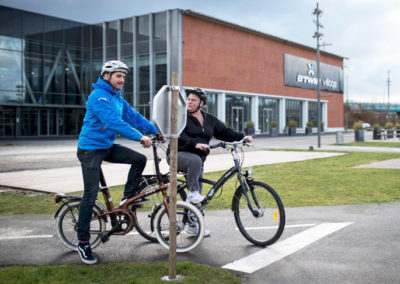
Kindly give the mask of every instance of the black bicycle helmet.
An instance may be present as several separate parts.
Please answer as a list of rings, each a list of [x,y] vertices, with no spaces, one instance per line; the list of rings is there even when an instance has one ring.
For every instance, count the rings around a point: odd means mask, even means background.
[[[205,93],[202,89],[196,87],[194,88],[189,88],[185,89],[186,95],[189,96],[189,94],[194,94],[199,97],[200,100],[203,101],[203,106],[206,105],[207,101],[207,97]]]

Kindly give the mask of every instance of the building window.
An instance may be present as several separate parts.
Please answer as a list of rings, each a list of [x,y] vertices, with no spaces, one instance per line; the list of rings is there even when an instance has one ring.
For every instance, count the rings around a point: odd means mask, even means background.
[[[251,116],[250,99],[249,97],[241,96],[232,96],[226,95],[226,119],[225,124],[229,127],[239,132],[243,132],[245,127],[245,123],[251,120]]]
[[[316,102],[308,102],[308,121],[312,122],[313,123],[313,127],[317,127],[318,123],[318,103]]]
[[[159,53],[154,55],[155,73],[155,85],[156,93],[162,86],[167,84],[167,54],[165,53]]]
[[[118,23],[118,21],[112,21],[114,22],[110,22],[106,23],[106,60],[116,60],[118,56],[117,43]]]
[[[123,94],[125,99],[129,104],[134,105],[133,98],[134,83],[133,72],[134,74],[133,59],[133,18],[129,18],[121,20],[121,59],[131,70],[127,75],[125,79],[124,90]]]
[[[286,100],[286,126],[288,126],[290,120],[296,121],[298,123],[298,127],[300,127],[302,124],[302,102],[294,100]]]
[[[259,118],[259,128],[261,133],[269,133],[270,125],[272,121],[275,121],[279,123],[279,100],[270,98],[259,97],[259,106],[258,110]]]
[[[215,93],[206,93],[207,97],[207,103],[204,107],[204,110],[209,113],[215,115],[213,116],[218,116],[217,110],[218,110],[217,100],[217,96],[219,96]]]

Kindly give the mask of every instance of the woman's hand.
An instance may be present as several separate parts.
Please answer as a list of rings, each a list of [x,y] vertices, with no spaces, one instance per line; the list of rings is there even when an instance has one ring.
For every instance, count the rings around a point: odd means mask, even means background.
[[[244,138],[250,143],[251,143],[253,139],[252,136],[245,136]]]
[[[205,151],[209,150],[210,148],[208,144],[199,143],[195,145],[195,148],[200,150]]]

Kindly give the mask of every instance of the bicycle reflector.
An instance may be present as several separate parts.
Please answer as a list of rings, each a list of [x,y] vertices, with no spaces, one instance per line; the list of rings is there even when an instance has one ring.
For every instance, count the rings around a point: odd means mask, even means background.
[[[251,175],[253,172],[253,168],[252,167],[248,167],[247,170],[247,175]]]
[[[61,198],[59,196],[55,195],[54,198],[55,203],[56,203],[60,202]]]

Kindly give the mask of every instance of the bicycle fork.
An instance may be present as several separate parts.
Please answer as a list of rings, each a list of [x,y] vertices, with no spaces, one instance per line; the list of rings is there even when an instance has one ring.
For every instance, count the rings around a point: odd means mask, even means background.
[[[264,210],[261,209],[259,203],[258,199],[254,191],[254,187],[251,184],[253,180],[246,174],[244,180],[240,177],[238,177],[241,185],[242,190],[242,194],[243,194],[246,201],[249,209],[252,213],[254,217],[262,217],[264,214]],[[255,206],[258,208],[254,209],[252,204],[253,199]],[[251,194],[251,198],[249,197],[248,192],[252,193]]]

